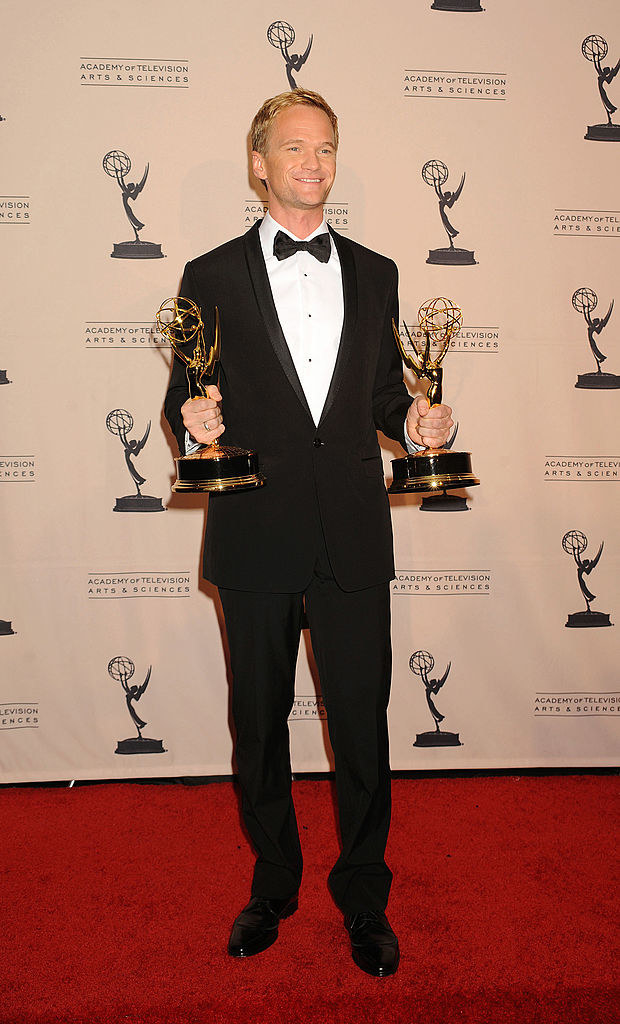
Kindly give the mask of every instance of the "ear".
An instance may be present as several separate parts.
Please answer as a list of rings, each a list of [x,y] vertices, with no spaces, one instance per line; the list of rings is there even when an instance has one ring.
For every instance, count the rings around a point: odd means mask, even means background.
[[[261,181],[265,181],[266,176],[263,158],[261,154],[256,151],[252,151],[252,166],[253,172]]]

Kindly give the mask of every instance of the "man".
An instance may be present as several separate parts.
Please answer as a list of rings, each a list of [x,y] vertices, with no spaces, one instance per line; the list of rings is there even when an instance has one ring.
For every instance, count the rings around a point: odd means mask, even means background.
[[[228,953],[239,957],[256,954],[276,941],[279,922],[296,910],[303,861],[292,800],[288,724],[303,611],[307,615],[334,751],[342,852],[328,879],[332,895],[345,916],[355,963],[372,976],[392,975],[399,964],[398,942],[384,914],[392,876],[383,859],[391,814],[387,722],[391,667],[389,582],[394,573],[390,517],[376,428],[410,447],[443,444],[452,425],[449,408],[411,399],[406,390],[390,321],[398,322],[397,273],[394,263],[327,229],[322,210],[336,173],[337,117],[319,94],[299,89],[264,102],[252,123],[253,171],[267,189],[270,213],[244,235],[187,264],[180,294],[199,303],[210,336],[215,304],[220,308],[222,348],[218,386],[210,385],[208,399],[189,401],[184,369],[176,359],[164,409],[183,452],[194,442],[209,444],[227,428],[226,443],[258,450],[266,482],[259,490],[210,496],[205,549],[205,576],[219,587],[231,654],[236,751],[244,820],[257,854],[250,902],[233,924]]]

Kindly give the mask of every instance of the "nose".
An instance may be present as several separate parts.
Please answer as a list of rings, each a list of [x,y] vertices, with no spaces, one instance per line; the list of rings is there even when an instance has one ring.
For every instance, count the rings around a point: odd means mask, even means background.
[[[312,150],[308,150],[304,152],[302,164],[304,170],[311,171],[315,171],[319,169],[320,165],[320,161],[318,155],[318,153]]]

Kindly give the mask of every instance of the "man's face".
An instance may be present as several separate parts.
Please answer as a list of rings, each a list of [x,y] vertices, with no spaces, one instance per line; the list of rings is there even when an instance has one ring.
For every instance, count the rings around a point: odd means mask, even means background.
[[[326,113],[315,106],[297,105],[282,110],[275,119],[268,136],[265,155],[253,151],[253,169],[256,176],[267,181],[271,213],[277,218],[278,209],[308,211],[321,207],[327,196],[334,181],[336,169],[336,151],[332,126]]]

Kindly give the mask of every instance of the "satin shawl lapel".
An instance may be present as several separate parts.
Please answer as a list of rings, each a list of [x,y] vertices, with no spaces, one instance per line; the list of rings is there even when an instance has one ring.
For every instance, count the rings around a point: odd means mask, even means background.
[[[312,416],[279,321],[263,256],[258,229],[261,222],[257,222],[246,234],[244,239],[247,264],[255,295],[269,338],[286,375],[302,406],[312,421]]]
[[[354,259],[351,247],[347,240],[330,228],[330,233],[335,244],[340,261],[343,285],[344,305],[344,319],[338,353],[330,385],[321,415],[319,426],[323,422],[333,403],[339,389],[344,381],[346,366],[355,346],[355,329],[357,317],[357,280]]]

